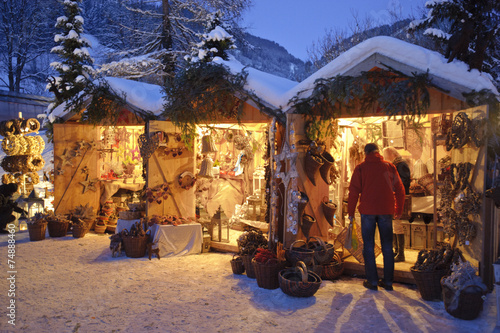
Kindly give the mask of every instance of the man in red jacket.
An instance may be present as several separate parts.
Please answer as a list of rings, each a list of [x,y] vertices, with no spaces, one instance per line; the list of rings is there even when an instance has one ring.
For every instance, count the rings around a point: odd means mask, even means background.
[[[392,286],[394,274],[394,258],[392,246],[393,239],[392,224],[392,219],[401,217],[405,198],[405,189],[396,168],[392,163],[383,160],[377,145],[369,142],[364,148],[365,160],[354,168],[349,188],[348,209],[349,219],[353,220],[359,199],[358,209],[361,215],[361,231],[364,244],[363,251],[366,279],[363,284],[367,289],[378,290],[377,285],[387,290],[393,290]],[[384,265],[384,278],[379,281],[374,252],[375,240],[375,231],[377,224],[379,229]]]

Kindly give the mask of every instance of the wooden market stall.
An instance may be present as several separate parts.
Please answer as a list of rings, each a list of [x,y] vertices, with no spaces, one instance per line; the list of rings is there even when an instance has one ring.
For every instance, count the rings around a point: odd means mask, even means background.
[[[479,268],[480,274],[486,283],[492,283],[492,263],[495,256],[494,235],[498,235],[498,227],[491,213],[491,201],[484,198],[487,180],[486,146],[487,142],[483,127],[488,120],[488,105],[469,109],[464,95],[478,89],[487,89],[497,94],[496,89],[489,79],[477,72],[471,74],[463,64],[447,64],[442,56],[420,47],[387,37],[377,37],[351,49],[297,86],[288,94],[290,98],[295,94],[296,98],[287,111],[287,129],[285,143],[275,151],[274,157],[279,163],[273,174],[273,185],[271,203],[277,207],[271,214],[274,234],[269,237],[278,239],[288,246],[298,239],[305,239],[304,228],[309,229],[309,236],[315,236],[328,240],[334,239],[345,224],[347,211],[346,197],[351,173],[355,165],[363,160],[362,149],[365,143],[376,142],[381,147],[394,146],[409,163],[415,183],[422,182],[425,175],[429,191],[422,197],[415,195],[407,199],[407,216],[414,223],[406,223],[407,246],[415,250],[435,248],[438,242],[455,242],[469,261]],[[317,99],[311,98],[315,93],[335,80],[344,80],[349,85],[358,76],[372,81],[381,71],[397,78],[393,82],[399,82],[406,78],[427,74],[428,107],[425,112],[414,117],[408,110],[395,113],[391,110],[385,110],[379,101],[367,108],[365,101],[345,99],[350,105],[338,103],[332,108],[325,101],[326,92]],[[471,184],[472,191],[481,199],[477,214],[469,215],[469,235],[464,229],[451,239],[445,239],[446,225],[438,215],[444,191],[443,174],[450,165],[457,170],[467,166],[468,170],[462,181]],[[338,179],[329,186],[318,169],[313,176],[308,175],[307,152],[311,147],[310,124],[323,126],[322,130],[334,128],[335,135],[323,137],[324,149],[335,159],[330,176]],[[453,126],[452,141],[466,133],[464,120],[477,131],[477,140],[466,138],[461,139],[465,144],[447,144],[448,129]],[[412,282],[409,262],[396,265],[396,281]],[[337,206],[334,227],[328,224],[323,207],[329,200]],[[363,264],[346,262],[346,270],[363,275]],[[316,220],[313,224],[301,221],[302,210]],[[426,168],[425,174],[417,175],[417,169],[423,164]],[[307,205],[301,209],[300,198],[308,197]],[[333,115],[329,120],[323,115],[328,112]],[[316,82],[321,87],[314,91]]]

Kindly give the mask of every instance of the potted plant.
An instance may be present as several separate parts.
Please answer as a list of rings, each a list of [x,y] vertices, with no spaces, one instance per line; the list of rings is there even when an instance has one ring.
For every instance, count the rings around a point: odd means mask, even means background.
[[[70,222],[65,216],[61,215],[56,215],[51,212],[45,216],[45,218],[48,223],[48,228],[49,236],[52,237],[62,237],[66,236],[70,223]]]
[[[244,232],[240,236],[237,241],[239,250],[239,254],[242,258],[244,266],[246,271],[247,277],[251,278],[255,278],[255,271],[252,262],[252,260],[258,248],[267,248],[268,241],[260,230],[249,230]]]
[[[72,224],[72,229],[73,237],[77,238],[82,237],[88,232],[93,225],[95,218],[95,214],[92,206],[87,203],[85,206],[81,205],[76,206],[70,213],[69,219],[71,220]]]
[[[36,213],[33,217],[28,220],[27,224],[29,233],[30,241],[37,241],[44,240],[46,232],[47,222],[45,219],[45,215],[41,213]]]
[[[265,289],[275,289],[279,288],[279,272],[285,268],[285,260],[279,260],[276,254],[271,251],[267,249],[262,248],[258,248],[252,262],[258,286]]]

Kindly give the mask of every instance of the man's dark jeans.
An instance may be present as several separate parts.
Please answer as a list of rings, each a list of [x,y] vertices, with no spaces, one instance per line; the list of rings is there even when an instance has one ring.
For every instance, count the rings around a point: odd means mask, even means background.
[[[383,280],[386,285],[392,285],[394,276],[394,269],[393,238],[392,215],[369,215],[361,214],[361,224],[362,236],[364,244],[363,251],[363,255],[365,263],[365,273],[368,281],[373,285],[377,285],[378,281],[378,276],[374,252],[375,240],[375,233],[376,227],[378,224],[382,249],[384,268],[384,278]]]

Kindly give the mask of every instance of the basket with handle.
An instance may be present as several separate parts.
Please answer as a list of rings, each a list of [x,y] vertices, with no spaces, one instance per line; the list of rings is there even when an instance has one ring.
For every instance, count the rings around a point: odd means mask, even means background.
[[[245,272],[245,268],[243,262],[242,257],[239,256],[235,257],[236,255],[236,253],[233,257],[231,261],[231,265],[233,273],[234,274],[240,275],[244,273]]]
[[[326,264],[321,265],[323,269],[322,271],[321,278],[325,280],[332,280],[337,278],[341,276],[344,270],[344,264],[341,257],[336,251],[331,262]]]
[[[309,297],[314,295],[319,288],[322,282],[321,278],[315,273],[311,271],[308,271],[304,263],[299,261],[296,267],[282,270],[279,274],[279,285],[282,291],[289,296],[300,297]]]
[[[313,264],[314,258],[314,250],[309,249],[305,247],[294,247],[295,244],[302,242],[307,246],[307,243],[303,240],[297,240],[290,244],[290,248],[285,251],[286,260],[290,262],[291,266],[296,266],[297,262],[300,261],[304,262],[304,264],[308,266]]]
[[[307,247],[314,250],[314,260],[317,265],[321,265],[325,264],[330,263],[333,258],[335,251],[333,244],[325,243],[321,238],[313,236],[309,238],[317,240],[314,242],[309,241]]]

